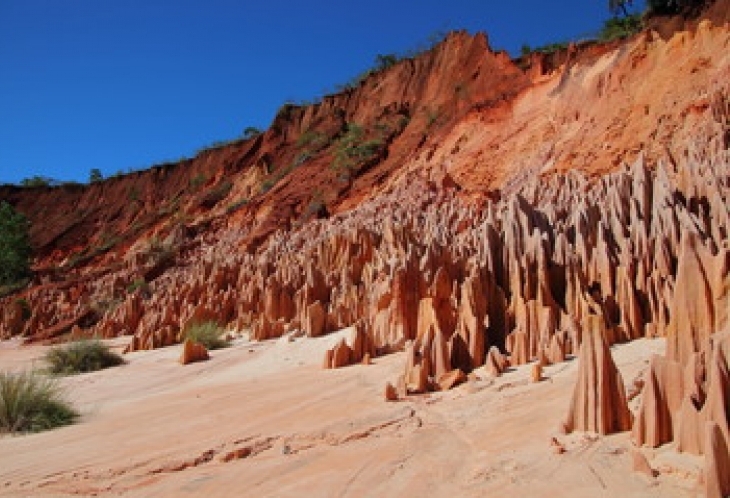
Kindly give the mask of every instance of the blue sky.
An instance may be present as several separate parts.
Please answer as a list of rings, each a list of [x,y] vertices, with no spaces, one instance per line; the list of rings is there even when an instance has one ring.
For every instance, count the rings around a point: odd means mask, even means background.
[[[356,2],[325,0],[297,1],[191,0],[0,0],[0,183],[15,183],[34,174],[65,181],[87,181],[91,168],[99,168],[105,176],[194,155],[197,150],[216,141],[236,139],[248,125],[266,129],[283,102],[314,100],[370,67],[377,54],[402,53],[425,46],[434,34],[455,29],[487,32],[492,47],[518,53],[521,46],[584,38],[596,32],[607,16],[607,1],[588,0],[499,2],[483,0],[375,0]]]

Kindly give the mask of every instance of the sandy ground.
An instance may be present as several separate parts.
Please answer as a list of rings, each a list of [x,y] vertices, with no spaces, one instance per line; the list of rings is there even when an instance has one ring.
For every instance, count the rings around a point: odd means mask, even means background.
[[[546,369],[544,382],[529,383],[529,364],[492,380],[479,370],[479,378],[449,392],[418,396],[394,403],[383,401],[384,382],[395,379],[403,367],[402,353],[376,359],[373,366],[358,365],[334,371],[321,369],[322,353],[347,331],[317,339],[278,340],[258,344],[240,340],[228,349],[213,352],[210,361],[186,366],[178,365],[179,347],[129,354],[127,366],[65,378],[61,382],[83,415],[79,424],[40,434],[0,438],[0,496],[177,496],[379,496],[436,496],[689,497],[696,496],[699,462],[664,449],[644,451],[661,474],[655,479],[631,471],[631,444],[627,433],[602,438],[588,434],[561,435],[556,431],[567,410],[578,363],[575,359]],[[663,340],[641,340],[612,349],[627,385],[646,367],[651,354],[664,352]],[[0,343],[0,369],[13,370],[37,365],[44,347],[22,347],[15,341]],[[568,451],[558,456],[550,443],[555,436]]]

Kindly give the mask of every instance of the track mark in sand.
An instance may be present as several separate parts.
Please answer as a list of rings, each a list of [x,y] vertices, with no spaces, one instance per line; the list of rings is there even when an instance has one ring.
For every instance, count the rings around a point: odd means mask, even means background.
[[[274,436],[255,440],[255,438],[246,438],[237,440],[230,444],[225,443],[213,449],[206,450],[195,458],[175,462],[171,462],[151,470],[147,474],[155,474],[177,472],[202,465],[211,462],[216,456],[221,455],[218,459],[219,462],[226,463],[236,460],[255,456],[272,448],[274,443],[280,439],[280,436]]]
[[[69,494],[83,496],[92,496],[112,492],[124,492],[142,488],[160,480],[166,474],[176,473],[211,463],[218,457],[218,462],[226,463],[240,459],[252,457],[272,448],[275,442],[279,440],[281,436],[267,437],[254,436],[239,439],[208,449],[193,457],[176,460],[170,460],[160,465],[151,460],[140,461],[126,466],[93,472],[89,470],[78,470],[55,473],[47,477],[36,486]]]
[[[345,445],[372,437],[397,437],[405,431],[417,430],[424,424],[413,408],[408,408],[404,411],[373,421],[364,420],[349,421],[318,432],[301,435],[295,434],[285,437],[280,435],[266,436],[257,435],[225,442],[196,454],[178,459],[144,460],[115,468],[94,471],[85,469],[80,469],[49,475],[37,487],[80,496],[91,496],[114,492],[121,493],[133,490],[138,490],[156,482],[168,475],[207,465],[220,465],[254,457],[273,448],[279,442],[283,442],[282,455],[296,454],[320,446],[338,446]]]
[[[373,437],[396,436],[403,430],[415,430],[423,426],[423,421],[416,415],[416,411],[412,408],[408,408],[404,414],[377,423],[366,425],[364,428],[352,431],[333,429],[308,434],[294,435],[285,440],[286,453],[295,454],[321,446],[325,445],[334,447]]]
[[[605,483],[595,470],[592,465],[589,464],[588,467],[591,472],[596,478],[600,484],[603,489],[607,489],[607,487]]]

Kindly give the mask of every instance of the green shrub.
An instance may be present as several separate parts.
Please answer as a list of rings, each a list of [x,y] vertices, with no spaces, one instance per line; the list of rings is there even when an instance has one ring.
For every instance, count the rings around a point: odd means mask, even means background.
[[[225,181],[210,189],[202,195],[199,201],[199,206],[207,208],[212,208],[228,196],[234,185],[229,181]]]
[[[33,372],[12,373],[6,372],[0,372],[0,433],[35,432],[47,430],[72,423],[79,415],[64,398],[61,389],[54,380]]]
[[[100,169],[96,168],[92,168],[90,171],[89,176],[89,183],[95,183],[103,181],[103,175]]]
[[[30,276],[30,263],[31,249],[29,235],[29,224],[26,218],[21,213],[17,213],[11,205],[3,201],[0,205],[0,286],[11,285]]]
[[[205,184],[208,180],[208,179],[205,174],[200,173],[190,179],[189,182],[190,187],[197,190],[200,187]]]
[[[640,14],[634,14],[623,18],[615,17],[607,20],[604,24],[599,34],[599,39],[604,42],[626,38],[640,32],[643,27],[643,25]]]
[[[138,278],[128,284],[127,291],[130,295],[140,289],[143,293],[149,293],[151,289],[149,283],[143,278]]]
[[[120,365],[125,363],[123,358],[110,350],[107,345],[98,340],[79,340],[65,346],[52,348],[46,354],[44,359],[48,366],[48,371],[53,374],[64,375],[96,371],[106,368]]]
[[[244,129],[243,135],[244,139],[249,139],[254,138],[260,135],[262,132],[259,128],[251,126],[249,126]]]
[[[708,0],[647,0],[646,4],[649,12],[654,15],[672,15],[682,13],[696,13],[700,11],[702,7],[709,3]]]
[[[379,137],[367,140],[365,138],[365,131],[363,127],[356,123],[347,123],[346,130],[337,143],[334,160],[332,167],[342,175],[348,178],[358,171],[363,165],[374,158],[384,149],[385,145],[383,139]]]
[[[249,201],[249,199],[245,198],[239,200],[228,206],[226,210],[227,213],[230,214],[235,212],[247,205],[248,205]]]
[[[326,133],[310,129],[298,136],[296,143],[297,147],[310,149],[314,151],[318,151],[329,144],[331,139]]]
[[[57,185],[59,183],[55,180],[50,178],[36,175],[31,177],[27,178],[21,180],[20,185],[23,187],[31,188],[42,187],[48,187]]]
[[[189,325],[183,337],[203,345],[209,350],[220,349],[228,346],[228,341],[222,337],[224,330],[214,321],[206,321],[204,322],[196,323]]]

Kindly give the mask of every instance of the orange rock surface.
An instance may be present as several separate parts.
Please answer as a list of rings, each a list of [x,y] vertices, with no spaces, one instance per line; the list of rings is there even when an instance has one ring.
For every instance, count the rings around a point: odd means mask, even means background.
[[[317,362],[327,370],[378,361],[385,355],[400,352],[402,364],[385,385],[388,401],[450,388],[485,371],[494,383],[532,361],[539,381],[577,354],[580,363],[565,428],[607,434],[631,429],[634,443],[654,448],[673,442],[679,452],[705,457],[708,493],[722,493],[728,476],[723,471],[728,443],[728,339],[730,310],[730,30],[720,0],[707,18],[678,31],[657,27],[620,43],[582,43],[559,53],[515,60],[490,48],[486,36],[455,32],[427,53],[368,76],[360,86],[305,107],[284,105],[265,134],[200,153],[194,158],[86,186],[28,189],[0,186],[0,195],[31,219],[35,277],[28,287],[0,300],[0,339],[22,336],[26,342],[63,339],[71,333],[111,338],[129,336],[128,353],[177,345],[187,324],[211,319],[257,342],[278,338],[317,342],[344,328],[353,328],[320,351]],[[666,356],[653,356],[642,374],[641,390],[632,394],[633,426],[622,377],[609,349],[629,341],[666,337]],[[333,166],[337,150],[355,135],[373,152],[344,171]],[[183,358],[202,356],[186,343]],[[321,375],[347,375],[354,367]]]

